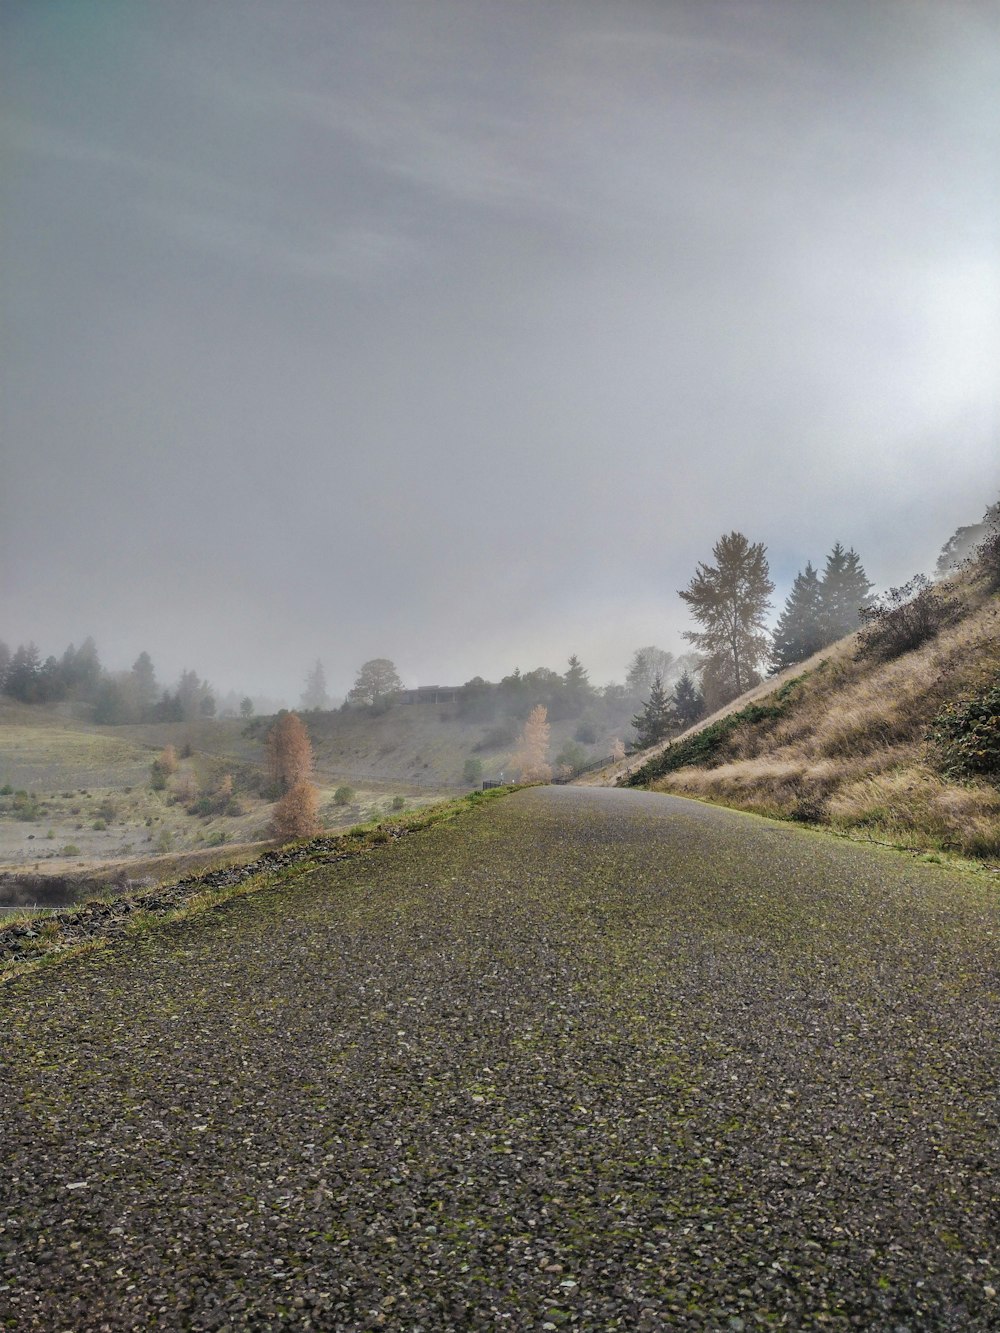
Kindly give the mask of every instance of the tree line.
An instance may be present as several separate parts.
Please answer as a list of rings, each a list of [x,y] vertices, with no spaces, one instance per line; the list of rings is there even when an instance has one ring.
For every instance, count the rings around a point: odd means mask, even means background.
[[[94,639],[88,636],[78,648],[71,644],[60,658],[50,656],[43,660],[34,642],[18,646],[13,652],[0,640],[0,692],[29,705],[74,700],[92,704],[94,722],[106,725],[146,722],[188,721],[216,716],[217,702],[211,686],[194,671],[185,669],[173,689],[160,686],[150,654],[141,652],[128,672],[110,672],[102,666]]]
[[[744,534],[734,531],[719,538],[712,550],[712,562],[700,562],[688,585],[678,593],[689,608],[699,628],[684,633],[697,652],[697,671],[685,674],[669,695],[660,676],[654,682],[641,711],[633,719],[637,749],[646,748],[680,731],[761,682],[765,670],[775,673],[798,663],[860,627],[858,622],[872,603],[872,586],[857,552],[835,543],[820,574],[810,560],[797,575],[772,633],[768,632],[766,620],[774,590],[764,544],[750,542]]]

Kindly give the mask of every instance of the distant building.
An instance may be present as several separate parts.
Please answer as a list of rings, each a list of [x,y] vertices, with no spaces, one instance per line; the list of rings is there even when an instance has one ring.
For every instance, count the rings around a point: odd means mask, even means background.
[[[434,704],[453,703],[459,699],[461,687],[445,687],[434,685],[430,686],[421,686],[414,689],[400,691],[396,698],[400,704],[416,704],[427,703]]]

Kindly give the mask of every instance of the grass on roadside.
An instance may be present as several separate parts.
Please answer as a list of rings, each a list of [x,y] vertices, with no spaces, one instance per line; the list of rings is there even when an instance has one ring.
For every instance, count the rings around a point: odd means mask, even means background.
[[[237,881],[215,886],[196,879],[178,902],[165,908],[148,909],[140,906],[147,893],[95,897],[48,916],[20,951],[29,957],[0,958],[0,984],[42,961],[66,958],[96,947],[102,947],[106,941],[99,935],[82,940],[64,938],[61,927],[92,905],[112,902],[127,912],[124,934],[139,934],[179,920],[187,920],[239,896],[244,896],[288,882],[329,861],[363,854],[396,839],[454,819],[482,804],[503,797],[518,789],[510,786],[477,792],[398,816],[388,821],[373,821],[355,826],[342,834],[290,843],[276,850],[304,852],[288,863],[270,866]],[[13,913],[13,920],[0,920],[0,949],[5,934],[26,920],[20,913]]]

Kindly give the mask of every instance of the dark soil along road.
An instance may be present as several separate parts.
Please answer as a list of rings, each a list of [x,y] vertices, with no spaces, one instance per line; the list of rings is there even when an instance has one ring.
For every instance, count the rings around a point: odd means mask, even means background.
[[[182,1329],[757,1329],[985,1330],[998,1328],[998,946],[1000,919],[993,882],[779,824],[654,794],[536,788],[212,912],[18,978],[0,989],[0,1329]]]

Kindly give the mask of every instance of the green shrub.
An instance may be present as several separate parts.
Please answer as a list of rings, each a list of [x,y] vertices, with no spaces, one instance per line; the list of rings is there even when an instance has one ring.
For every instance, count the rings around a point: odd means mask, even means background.
[[[165,790],[167,786],[167,775],[165,770],[158,759],[152,763],[150,770],[150,788],[156,791]]]
[[[10,783],[5,783],[0,789],[0,795],[5,796],[13,795],[14,789]]]
[[[945,774],[954,777],[984,776],[994,781],[1000,780],[1000,682],[983,695],[949,704],[935,719],[928,737],[937,747]]]
[[[477,784],[481,781],[483,772],[483,765],[482,760],[475,756],[466,759],[463,768],[463,780],[468,783],[473,784]]]
[[[784,717],[789,710],[808,672],[787,682],[760,703],[753,703],[704,727],[693,735],[670,745],[631,775],[626,785],[638,786],[683,767],[694,766],[712,768],[727,762],[732,756],[730,742],[734,732],[745,725],[765,727]]]
[[[71,843],[65,845],[62,850],[62,856],[69,857],[78,856],[80,853],[80,848],[76,845]]]
[[[346,784],[340,786],[335,790],[334,797],[334,803],[339,806],[344,806],[348,805],[354,800],[355,792],[353,788]]]
[[[94,820],[91,826],[94,831],[102,831],[107,829],[107,822],[103,819],[99,818]]]
[[[405,808],[406,802],[404,797],[400,795],[397,795],[392,798],[391,807],[394,810],[401,810]]]

